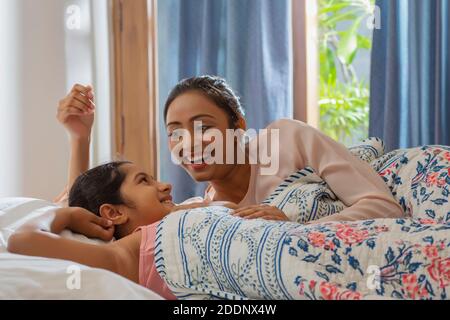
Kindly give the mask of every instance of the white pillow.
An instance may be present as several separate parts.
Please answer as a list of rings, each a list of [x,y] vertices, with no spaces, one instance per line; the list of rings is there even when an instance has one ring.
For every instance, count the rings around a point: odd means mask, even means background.
[[[136,299],[157,300],[162,299],[159,295],[137,284],[107,270],[90,268],[70,261],[23,256],[8,253],[6,249],[9,236],[19,227],[28,221],[45,213],[49,210],[60,208],[56,205],[42,200],[25,198],[5,198],[0,200],[0,299],[104,299],[108,300],[115,299]],[[91,243],[104,243],[100,240],[93,240],[81,235],[75,234],[67,230],[62,233],[63,237],[75,239]],[[77,280],[73,278],[79,274],[81,288],[77,289]]]
[[[0,200],[0,252],[6,251],[6,247],[7,241],[11,234],[15,232],[21,226],[27,222],[44,214],[51,210],[55,210],[61,207],[53,203],[42,200],[29,198],[4,198]],[[74,233],[69,230],[64,230],[61,234],[62,237],[90,243],[98,244],[107,243],[98,239],[90,239],[83,235]]]

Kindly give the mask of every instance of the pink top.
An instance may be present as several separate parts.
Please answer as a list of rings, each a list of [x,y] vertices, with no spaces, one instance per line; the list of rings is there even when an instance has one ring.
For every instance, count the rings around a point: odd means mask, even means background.
[[[288,119],[283,119],[273,123],[266,129],[279,129],[279,167],[274,175],[263,175],[260,164],[252,165],[249,188],[245,197],[239,204],[240,207],[262,203],[285,179],[293,173],[306,167],[311,167],[328,185],[342,202],[348,207],[339,213],[319,220],[320,221],[350,221],[383,218],[395,218],[403,216],[403,210],[393,197],[389,189],[380,176],[366,163],[352,155],[345,146],[335,141],[318,130],[302,122]],[[210,185],[205,196],[213,200],[215,192]],[[257,137],[270,142],[268,138],[263,135]],[[250,144],[257,143],[258,139],[253,139]],[[263,149],[265,155],[267,148]]]
[[[169,289],[156,270],[154,250],[155,247],[156,231],[159,222],[140,228],[136,231],[142,230],[140,249],[139,270],[139,284],[155,292],[165,299],[172,300],[176,300],[176,298]]]

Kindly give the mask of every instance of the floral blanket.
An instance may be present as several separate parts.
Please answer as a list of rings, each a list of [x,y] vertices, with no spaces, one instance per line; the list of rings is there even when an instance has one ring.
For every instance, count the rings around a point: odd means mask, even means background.
[[[450,210],[449,199],[450,149],[446,147],[429,146],[421,148],[395,151],[385,155],[378,151],[365,158],[385,181],[405,211],[405,219],[385,219],[346,223],[333,222],[306,226],[299,223],[287,223],[258,220],[249,221],[230,216],[228,209],[221,207],[202,208],[170,215],[159,224],[157,237],[156,262],[158,271],[179,299],[187,299],[344,299],[448,299],[450,287]],[[314,172],[302,171],[303,175],[293,178],[275,191],[268,201],[274,201],[286,188],[295,191],[306,188],[308,206],[316,202],[316,210],[304,209],[300,202],[294,200],[291,209],[297,207],[297,221],[304,222],[324,214],[333,214],[339,201]],[[314,188],[321,190],[314,194]],[[289,196],[282,198],[289,202]]]

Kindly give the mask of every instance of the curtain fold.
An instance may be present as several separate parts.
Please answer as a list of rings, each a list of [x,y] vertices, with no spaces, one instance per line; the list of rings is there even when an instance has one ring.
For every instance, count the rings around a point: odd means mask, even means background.
[[[165,101],[171,88],[181,79],[208,74],[224,77],[240,96],[250,128],[261,129],[278,118],[293,117],[292,98],[292,74],[291,15],[290,0],[165,0],[158,3],[158,36],[160,111],[160,167],[161,179],[172,183],[174,187],[174,200],[180,202],[191,196],[203,195],[205,184],[196,184],[183,169],[171,164],[162,112]]]
[[[372,54],[370,130],[370,135],[384,138],[388,150],[430,144],[450,144],[450,130],[446,127],[450,119],[449,111],[450,93],[449,43],[450,13],[448,0],[378,0],[377,4],[381,10],[381,29],[374,31],[374,38]]]

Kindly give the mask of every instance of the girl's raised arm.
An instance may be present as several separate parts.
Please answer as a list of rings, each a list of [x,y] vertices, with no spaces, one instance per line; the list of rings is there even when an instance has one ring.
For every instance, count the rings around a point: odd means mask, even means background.
[[[92,87],[76,84],[67,96],[59,102],[57,117],[58,121],[64,126],[69,134],[71,148],[68,177],[68,184],[64,190],[54,201],[66,205],[69,190],[78,176],[89,169],[90,141],[91,132],[94,121],[95,104],[94,103],[94,95]]]

